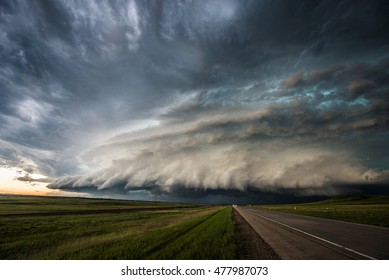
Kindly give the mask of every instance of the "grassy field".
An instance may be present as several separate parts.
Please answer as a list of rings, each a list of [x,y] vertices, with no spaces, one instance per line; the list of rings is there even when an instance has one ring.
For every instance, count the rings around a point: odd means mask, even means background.
[[[0,215],[7,214],[37,213],[48,212],[60,212],[83,211],[118,209],[136,209],[140,207],[154,208],[171,207],[187,206],[186,204],[178,203],[155,202],[141,201],[116,200],[108,199],[93,199],[85,198],[63,197],[24,196],[20,195],[0,195]]]
[[[0,234],[0,259],[234,259],[236,252],[232,214],[232,208],[219,206],[192,206],[179,204],[144,202],[120,201],[71,198],[59,198],[3,196],[0,202]],[[80,209],[110,209],[110,207],[138,207],[139,211],[114,213],[82,214],[72,214],[72,211]],[[66,211],[70,214],[62,215],[43,216],[39,213],[51,211]],[[30,216],[6,216],[10,214],[32,213],[38,213]],[[149,210],[154,206],[159,210]]]
[[[389,227],[389,196],[379,196],[355,195],[353,196],[346,196],[336,197],[318,202],[299,204],[277,205],[254,206],[264,209],[275,211],[326,218],[373,225]]]

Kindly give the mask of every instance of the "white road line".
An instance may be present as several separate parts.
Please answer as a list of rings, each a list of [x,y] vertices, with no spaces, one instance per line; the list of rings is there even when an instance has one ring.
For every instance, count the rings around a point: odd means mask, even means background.
[[[248,212],[261,217],[265,219],[270,221],[288,228],[293,230],[304,234],[330,244],[343,249],[372,260],[378,260],[374,258],[365,254],[358,252],[354,250],[338,244],[322,238],[306,232],[290,226],[280,222],[274,220],[263,216],[257,213],[255,213],[245,210]]]

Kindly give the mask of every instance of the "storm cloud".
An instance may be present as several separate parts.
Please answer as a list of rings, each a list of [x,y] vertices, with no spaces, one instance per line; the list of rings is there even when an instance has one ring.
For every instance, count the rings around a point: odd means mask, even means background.
[[[256,193],[299,195],[332,195],[355,190],[360,186],[386,186],[389,181],[389,112],[389,25],[387,1],[296,1],[211,1],[3,1],[0,5],[0,164],[21,169],[26,173],[18,180],[31,181],[34,173],[44,175],[49,188],[83,192],[128,195],[142,194],[145,199],[154,195],[186,198],[219,194],[244,196]]]

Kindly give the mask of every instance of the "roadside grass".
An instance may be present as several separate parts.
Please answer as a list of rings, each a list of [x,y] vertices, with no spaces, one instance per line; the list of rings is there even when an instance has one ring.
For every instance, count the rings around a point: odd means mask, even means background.
[[[312,203],[277,205],[272,205],[254,206],[256,207],[268,210],[303,215],[346,221],[358,223],[389,227],[389,196],[350,195],[352,196],[344,196],[336,197],[321,201]]]
[[[169,243],[153,251],[146,257],[153,259],[234,259],[236,256],[236,248],[234,232],[234,227],[232,215],[232,207],[225,207],[214,214],[194,221],[190,224],[186,224],[181,230],[183,231],[176,237],[170,238]]]
[[[11,217],[0,217],[0,259],[231,259],[235,258],[236,246],[234,240],[234,227],[231,207],[211,206],[207,207],[179,208],[164,210],[143,211],[126,213],[106,213],[78,215]]]

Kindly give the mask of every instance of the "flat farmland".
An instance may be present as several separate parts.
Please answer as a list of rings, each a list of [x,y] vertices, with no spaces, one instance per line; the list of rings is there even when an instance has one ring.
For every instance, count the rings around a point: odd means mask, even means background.
[[[298,204],[273,205],[253,206],[262,209],[287,213],[317,217],[344,221],[358,223],[389,227],[389,197],[387,196],[352,195],[350,196],[340,196],[317,202]]]
[[[133,210],[149,208],[161,208],[184,207],[192,207],[194,206],[180,203],[167,203],[143,201],[132,201],[124,200],[102,199],[77,198],[67,197],[51,197],[33,196],[11,195],[0,195],[0,216],[9,215],[23,215],[40,213],[48,215],[65,213],[66,214],[70,212],[79,213],[94,212],[98,211],[103,212],[112,212],[122,210]]]
[[[193,205],[174,203],[165,203],[74,198],[64,198],[21,196],[0,196],[0,259],[234,259],[236,255],[236,246],[234,238],[234,223],[232,215],[232,206],[215,206]]]

